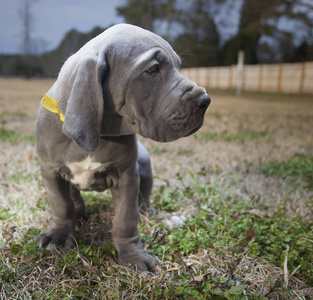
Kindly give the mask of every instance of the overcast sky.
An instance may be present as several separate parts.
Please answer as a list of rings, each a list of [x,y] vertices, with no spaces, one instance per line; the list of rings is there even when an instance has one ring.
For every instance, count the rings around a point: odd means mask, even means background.
[[[116,7],[125,4],[127,0],[31,0],[32,26],[31,36],[35,43],[36,48],[32,50],[38,54],[47,51],[55,49],[68,31],[72,29],[76,29],[81,32],[88,32],[96,26],[107,27],[113,24],[124,22],[124,19],[116,15]],[[22,52],[22,36],[23,27],[21,18],[19,12],[25,0],[0,0],[0,54],[13,54]],[[225,10],[216,16],[216,21],[223,41],[235,34],[238,27],[239,19],[239,13],[242,0],[236,0],[231,11]],[[293,23],[287,22],[281,24],[283,29],[289,29],[290,26],[295,27]],[[292,30],[297,32],[298,40],[301,41],[302,37],[301,33],[295,28]],[[228,27],[218,26],[226,21]]]
[[[32,23],[31,32],[31,37],[34,42],[33,53],[38,54],[55,49],[68,31],[72,29],[75,29],[81,32],[88,32],[96,26],[105,28],[111,25],[124,22],[122,17],[117,16],[116,7],[124,5],[128,0],[30,0],[31,4]],[[20,11],[25,0],[0,0],[0,54],[9,54],[22,53],[23,27]],[[239,12],[242,0],[236,0],[231,12],[228,10],[222,10],[220,14],[216,15],[217,24],[221,24],[226,17],[229,28],[218,27],[223,40],[236,33],[239,20]],[[162,32],[157,33],[162,34]]]
[[[57,47],[60,41],[69,30],[74,28],[82,32],[89,32],[94,26],[107,27],[113,24],[123,22],[123,18],[117,16],[115,7],[124,4],[126,0],[37,0],[33,0],[31,9],[32,15],[32,38],[37,41],[37,51],[44,51],[51,50]],[[20,53],[22,48],[22,29],[23,31],[22,21],[19,14],[19,10],[24,0],[0,0],[0,53],[5,54]]]

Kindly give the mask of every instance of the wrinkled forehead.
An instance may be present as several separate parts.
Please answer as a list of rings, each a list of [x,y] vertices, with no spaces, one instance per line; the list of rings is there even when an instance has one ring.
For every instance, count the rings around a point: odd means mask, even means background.
[[[138,27],[130,27],[126,26],[126,27],[116,31],[111,35],[111,39],[110,52],[113,56],[116,61],[132,62],[136,64],[143,60],[147,61],[155,58],[161,61],[166,59],[172,61],[175,65],[180,66],[181,62],[180,58],[172,48],[169,43],[159,36],[149,31],[142,29]]]

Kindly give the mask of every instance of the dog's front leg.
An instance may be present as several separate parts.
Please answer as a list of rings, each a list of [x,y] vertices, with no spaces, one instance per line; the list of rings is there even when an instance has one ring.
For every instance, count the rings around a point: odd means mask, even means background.
[[[61,250],[66,251],[74,246],[74,241],[73,237],[74,233],[76,217],[75,206],[70,194],[70,183],[64,180],[61,176],[59,172],[53,170],[48,166],[41,162],[41,172],[44,184],[47,191],[47,197],[51,210],[51,218],[49,222],[48,231],[38,236],[39,246],[40,249],[46,249],[51,250],[52,245],[59,247]]]
[[[158,260],[146,253],[141,244],[139,239],[139,235],[137,227],[138,211],[138,201],[139,181],[138,168],[137,166],[132,170],[124,171],[119,180],[118,185],[111,189],[114,201],[115,215],[113,222],[113,241],[118,253],[118,260],[120,265],[137,267],[138,271],[151,271],[159,264]]]

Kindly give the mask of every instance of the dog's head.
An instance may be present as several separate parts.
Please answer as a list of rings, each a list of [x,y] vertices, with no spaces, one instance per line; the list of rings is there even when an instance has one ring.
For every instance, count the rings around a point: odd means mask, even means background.
[[[92,152],[96,150],[101,136],[117,136],[138,133],[147,138],[162,142],[172,141],[191,134],[198,130],[202,125],[205,111],[211,102],[204,88],[198,86],[180,73],[180,59],[168,43],[159,36],[135,26],[121,24],[112,27],[88,43],[66,61],[60,72],[58,79],[62,88],[57,90],[56,94],[61,110],[65,112],[63,131],[69,136],[83,149],[88,152]]]

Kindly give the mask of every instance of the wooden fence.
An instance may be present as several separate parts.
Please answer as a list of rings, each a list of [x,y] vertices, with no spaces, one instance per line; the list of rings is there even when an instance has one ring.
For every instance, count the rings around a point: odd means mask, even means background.
[[[313,94],[313,62],[307,62],[303,63],[292,63],[263,65],[243,65],[242,82],[242,90],[247,91],[256,91],[282,93],[305,94]],[[228,67],[218,67],[190,68],[182,69],[182,73],[190,79],[198,84],[207,88],[220,89],[237,89],[240,78],[238,68],[237,66],[230,66]]]

